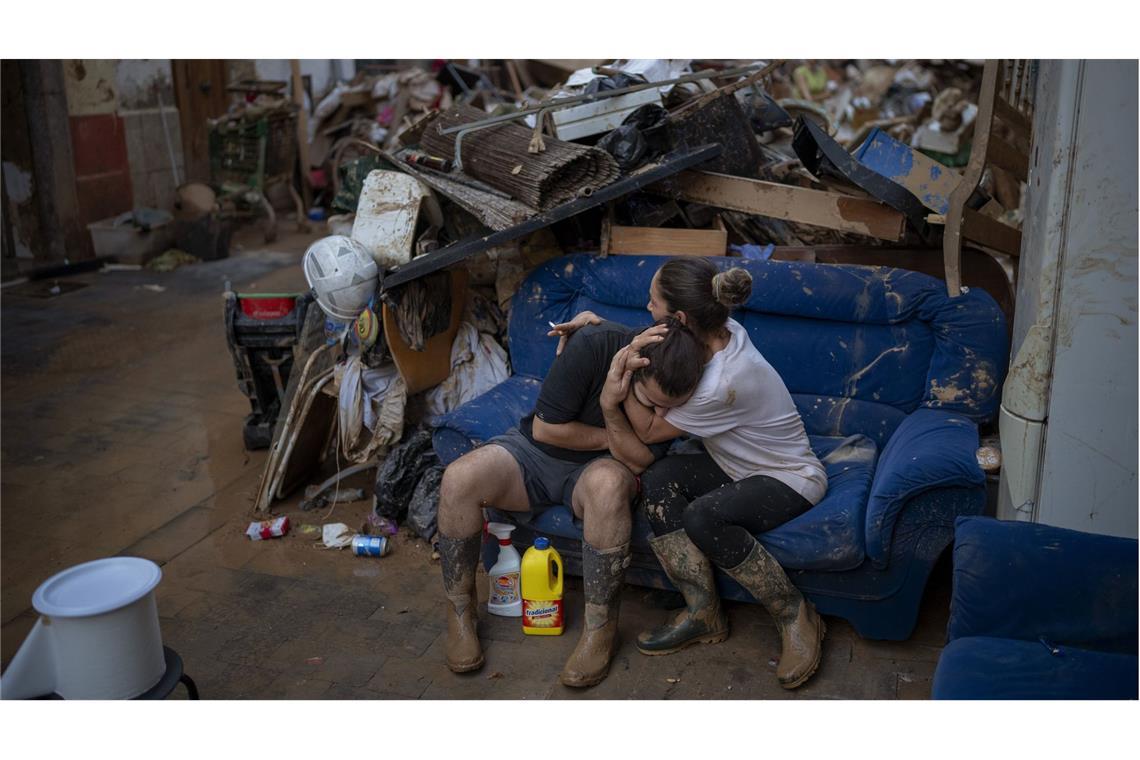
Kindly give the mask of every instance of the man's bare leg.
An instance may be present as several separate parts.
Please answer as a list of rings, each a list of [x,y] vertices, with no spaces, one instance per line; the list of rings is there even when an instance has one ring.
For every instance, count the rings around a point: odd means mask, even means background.
[[[617,626],[621,584],[630,559],[631,503],[636,493],[636,479],[626,467],[613,459],[605,458],[591,463],[578,480],[572,497],[574,513],[584,522],[584,538],[582,550],[585,611],[583,631],[577,646],[565,665],[560,677],[563,684],[578,687],[595,685],[605,678],[617,644]]]
[[[529,511],[529,502],[519,466],[511,454],[504,448],[491,443],[468,453],[448,466],[442,479],[438,515],[440,560],[445,592],[450,603],[448,614],[448,632],[445,649],[447,664],[455,673],[479,669],[484,661],[476,630],[476,606],[478,597],[475,586],[476,568],[479,559],[483,518],[481,508],[490,506],[511,511]]]

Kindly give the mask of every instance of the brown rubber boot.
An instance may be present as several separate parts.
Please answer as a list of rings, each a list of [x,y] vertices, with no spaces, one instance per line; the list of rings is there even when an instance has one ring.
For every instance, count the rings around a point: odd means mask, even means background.
[[[628,542],[620,546],[600,551],[583,541],[582,545],[585,606],[584,628],[580,640],[561,672],[560,679],[564,685],[574,687],[594,686],[604,680],[617,647],[618,610],[620,603],[620,591],[626,568],[630,561],[630,547]]]
[[[797,688],[812,676],[820,664],[825,625],[813,606],[789,580],[783,568],[760,543],[756,542],[744,562],[725,571],[747,590],[772,614],[781,635],[781,653],[776,674],[781,685],[787,689]]]
[[[675,652],[695,643],[718,643],[725,640],[729,633],[727,618],[722,609],[715,584],[712,566],[708,559],[690,539],[684,530],[677,530],[667,534],[650,538],[649,543],[669,578],[685,598],[686,606],[668,623],[651,631],[640,634],[637,641],[638,650],[647,655],[663,655]]]
[[[445,593],[449,601],[448,628],[445,649],[447,665],[452,672],[461,673],[479,669],[484,663],[484,658],[476,631],[476,607],[478,600],[475,583],[476,577],[476,566],[480,555],[481,541],[480,533],[466,539],[452,539],[441,534],[438,543]]]

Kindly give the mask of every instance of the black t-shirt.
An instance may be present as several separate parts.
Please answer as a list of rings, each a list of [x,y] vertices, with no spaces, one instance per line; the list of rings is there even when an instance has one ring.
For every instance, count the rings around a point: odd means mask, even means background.
[[[535,416],[549,424],[563,424],[575,421],[597,427],[604,427],[604,418],[600,403],[600,395],[614,355],[631,341],[636,332],[628,327],[608,321],[598,325],[589,325],[574,332],[562,352],[554,361],[543,383],[534,411],[520,422],[519,429],[537,448],[551,456],[568,461],[584,463],[609,452],[605,451],[575,451],[539,442],[534,439],[532,425]]]

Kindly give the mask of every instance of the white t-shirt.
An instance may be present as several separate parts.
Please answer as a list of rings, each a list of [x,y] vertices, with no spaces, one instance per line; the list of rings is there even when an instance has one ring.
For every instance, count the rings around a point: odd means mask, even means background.
[[[727,346],[715,354],[705,366],[702,377],[692,397],[684,405],[666,410],[663,418],[677,428],[702,439],[708,453],[727,475],[735,482],[754,475],[766,475],[786,484],[814,505],[822,499],[827,489],[827,477],[824,468],[812,451],[802,421],[789,392],[778,374],[753,345],[744,327],[730,318],[726,324],[731,336]]]

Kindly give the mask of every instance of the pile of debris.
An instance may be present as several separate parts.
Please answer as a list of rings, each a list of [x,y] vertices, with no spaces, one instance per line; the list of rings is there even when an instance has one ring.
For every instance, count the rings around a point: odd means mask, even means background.
[[[295,359],[257,500],[258,511],[307,482],[321,461],[346,461],[349,473],[377,466],[387,457],[374,494],[376,515],[393,521],[411,514],[417,533],[431,539],[441,467],[429,456],[432,422],[510,376],[506,330],[511,298],[530,269],[563,253],[703,255],[796,258],[794,247],[842,243],[870,251],[883,246],[935,249],[948,202],[969,156],[980,91],[979,62],[618,60],[565,72],[552,82],[549,63],[509,61],[485,69],[439,61],[430,67],[361,74],[321,98],[310,121],[310,162],[334,179],[327,236],[305,254],[305,273],[319,306],[305,322],[313,348]],[[994,169],[983,181],[971,208],[1016,224],[1023,186]]]

